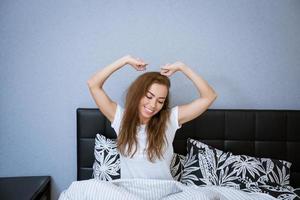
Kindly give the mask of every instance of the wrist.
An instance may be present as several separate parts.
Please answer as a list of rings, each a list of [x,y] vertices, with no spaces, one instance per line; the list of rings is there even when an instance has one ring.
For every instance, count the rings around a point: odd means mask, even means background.
[[[187,65],[180,65],[179,70],[183,72],[184,71],[189,68],[188,67]]]
[[[124,65],[128,64],[129,56],[127,55],[122,57],[118,60],[122,65]]]

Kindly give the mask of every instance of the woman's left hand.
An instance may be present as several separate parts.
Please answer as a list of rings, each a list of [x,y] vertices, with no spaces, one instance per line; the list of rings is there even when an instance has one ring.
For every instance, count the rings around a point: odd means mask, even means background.
[[[182,68],[183,67],[187,66],[183,63],[179,61],[176,62],[172,64],[169,64],[169,63],[165,65],[161,66],[160,74],[161,72],[161,74],[169,77],[170,76],[177,71],[180,71]]]

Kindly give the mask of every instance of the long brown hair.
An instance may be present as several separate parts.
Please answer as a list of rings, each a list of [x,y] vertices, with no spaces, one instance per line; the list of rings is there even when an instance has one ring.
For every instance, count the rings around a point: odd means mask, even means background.
[[[148,90],[153,83],[161,84],[166,86],[168,90],[168,93],[164,102],[162,109],[152,117],[147,124],[146,128],[147,136],[147,151],[148,159],[152,162],[154,162],[155,158],[161,159],[163,155],[163,150],[166,144],[166,137],[165,133],[168,119],[170,114],[169,111],[169,95],[170,81],[168,77],[162,75],[158,72],[147,72],[138,77],[130,86],[128,89],[126,97],[125,108],[118,139],[117,143],[118,149],[121,154],[125,156],[132,156],[136,153],[137,149],[137,128],[141,124],[139,116],[139,107],[140,101],[146,94]]]

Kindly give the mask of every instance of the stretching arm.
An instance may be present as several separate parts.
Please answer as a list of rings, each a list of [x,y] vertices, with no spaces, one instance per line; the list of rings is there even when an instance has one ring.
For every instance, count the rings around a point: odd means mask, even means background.
[[[115,61],[111,64],[107,66],[92,76],[87,82],[88,87],[91,94],[100,111],[104,114],[109,121],[112,122],[114,118],[117,106],[117,104],[113,101],[110,98],[106,93],[103,88],[104,83],[110,75],[127,64],[131,65],[132,66],[136,69],[140,71],[141,70],[145,70],[145,68],[147,64],[143,61],[140,59],[131,57],[133,56],[127,55]]]
[[[179,124],[182,124],[187,122],[197,117],[207,110],[208,108],[213,102],[217,97],[216,93],[213,89],[201,76],[197,74],[185,64],[180,62],[176,62],[176,63],[162,67],[161,73],[165,75],[169,76],[175,72],[180,71],[188,77],[193,83],[196,87],[199,93],[199,97],[190,103],[182,105],[179,106],[178,111],[178,120]]]
[[[113,101],[110,98],[106,93],[103,88],[104,83],[110,75],[122,67],[126,64],[124,58],[122,58],[117,60],[111,64],[107,66],[92,76],[87,82],[89,89],[90,92],[95,102],[100,110],[106,117],[108,119],[112,122],[113,119],[115,115],[117,104]]]

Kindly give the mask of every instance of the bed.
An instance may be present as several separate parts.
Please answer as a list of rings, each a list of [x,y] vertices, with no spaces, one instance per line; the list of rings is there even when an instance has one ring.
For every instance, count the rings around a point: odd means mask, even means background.
[[[202,142],[225,152],[231,152],[236,155],[250,155],[248,156],[285,160],[292,163],[290,170],[290,185],[294,188],[300,188],[300,121],[300,110],[265,110],[243,109],[209,109],[199,117],[183,125],[176,133],[173,145],[175,154],[187,155],[187,140],[191,138]],[[112,128],[110,123],[98,109],[90,108],[77,108],[77,181],[88,180],[92,178],[93,171],[95,138],[97,132],[105,135],[106,138],[116,139],[116,134]]]

